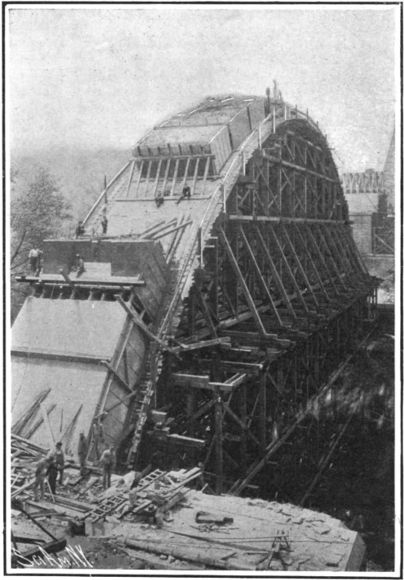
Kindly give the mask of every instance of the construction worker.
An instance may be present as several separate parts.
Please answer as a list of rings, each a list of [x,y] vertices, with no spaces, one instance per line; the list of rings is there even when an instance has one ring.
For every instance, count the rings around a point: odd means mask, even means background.
[[[33,488],[35,501],[42,500],[44,496],[44,485],[48,462],[46,458],[42,458],[37,464],[35,472],[35,479]],[[38,489],[39,491],[39,498],[38,495]]]
[[[102,233],[103,235],[107,234],[108,224],[108,220],[106,216],[107,215],[103,215],[101,222],[102,229]]]
[[[49,456],[48,460],[48,464],[46,473],[48,480],[49,486],[52,493],[54,496],[56,493],[56,486],[58,470],[56,463],[55,457],[53,454]]]
[[[99,459],[104,447],[104,430],[102,422],[104,417],[100,417],[94,420],[93,425],[93,441],[95,456],[97,460]]]
[[[181,197],[177,200],[177,204],[178,204],[184,199],[188,199],[188,201],[191,197],[191,190],[189,186],[187,184],[183,189]]]
[[[86,462],[87,455],[88,451],[88,447],[87,443],[86,438],[83,432],[81,432],[79,437],[78,448],[78,454],[80,469],[80,474],[83,475],[85,474]]]
[[[155,202],[157,207],[160,207],[164,202],[164,195],[162,191],[157,191],[155,197]]]
[[[62,448],[62,444],[63,443],[59,442],[56,444],[55,457],[55,461],[59,475],[59,485],[63,485],[64,463],[64,453]]]
[[[115,459],[114,456],[114,449],[111,445],[111,447],[107,447],[101,456],[100,463],[103,469],[103,486],[104,490],[109,488],[111,484],[111,474]]]
[[[77,272],[76,277],[79,277],[84,271],[85,273],[85,267],[83,258],[79,255],[81,254],[76,254],[76,261],[75,263],[77,268]]]
[[[39,252],[37,248],[32,248],[29,253],[29,261],[30,267],[32,274],[36,275],[38,269],[39,253]]]
[[[77,225],[75,233],[76,237],[77,238],[78,238],[85,233],[85,229],[82,221],[80,220]]]
[[[37,249],[38,254],[37,263],[37,269],[35,273],[36,276],[39,276],[41,272],[43,265],[43,251],[39,249]]]

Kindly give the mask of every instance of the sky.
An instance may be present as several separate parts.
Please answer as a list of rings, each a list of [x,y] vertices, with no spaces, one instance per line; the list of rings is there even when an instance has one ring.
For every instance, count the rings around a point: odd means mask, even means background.
[[[131,147],[153,125],[210,95],[237,93],[264,95],[265,89],[275,78],[285,100],[308,112],[320,125],[334,151],[335,160],[342,171],[361,171],[370,167],[382,170],[393,128],[398,68],[395,63],[395,44],[398,14],[398,6],[313,6],[265,7],[232,5],[212,8],[191,6],[175,7],[171,5],[146,7],[106,4],[95,7],[11,5],[7,26],[6,96],[9,142],[12,150],[38,150],[51,147]]]

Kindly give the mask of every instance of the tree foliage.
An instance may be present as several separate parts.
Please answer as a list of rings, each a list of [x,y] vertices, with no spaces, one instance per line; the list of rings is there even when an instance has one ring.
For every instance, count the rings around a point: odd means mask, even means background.
[[[29,250],[34,247],[41,247],[43,240],[60,234],[66,221],[70,219],[70,206],[61,193],[54,178],[46,169],[39,167],[31,183],[24,187],[18,187],[18,174],[14,181],[15,187],[11,197],[10,213],[12,237],[11,246],[11,270],[17,270],[27,262]]]
[[[60,191],[54,177],[44,167],[39,167],[31,182],[25,183],[19,179],[18,171],[12,171],[11,178],[10,223],[11,228],[10,257],[10,268],[12,276],[11,285],[11,318],[14,319],[25,298],[28,289],[26,284],[16,284],[14,276],[26,272],[28,264],[28,255],[31,248],[41,248],[44,239],[59,236],[71,218],[70,211],[70,205]]]

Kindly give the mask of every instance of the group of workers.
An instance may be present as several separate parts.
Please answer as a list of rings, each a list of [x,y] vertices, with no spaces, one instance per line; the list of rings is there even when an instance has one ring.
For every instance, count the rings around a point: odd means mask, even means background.
[[[82,220],[80,220],[77,225],[75,231],[75,235],[76,239],[81,237],[81,236],[85,235],[85,227]],[[107,234],[108,226],[108,219],[104,212],[102,216],[101,221],[101,225],[102,235],[106,235]]]
[[[44,499],[45,486],[47,483],[52,495],[56,495],[57,485],[63,486],[65,463],[65,457],[61,442],[57,442],[54,450],[45,457],[39,460],[36,467],[34,486],[33,486],[35,501]],[[112,471],[115,465],[115,454],[113,446],[106,446],[104,441],[102,424],[98,421],[95,421],[93,427],[93,439],[95,456],[98,461],[98,465],[102,466],[103,484],[104,490],[110,487]],[[83,476],[87,474],[87,468],[86,464],[88,452],[88,444],[84,432],[80,432],[77,454],[79,459],[80,475]]]
[[[56,488],[58,473],[59,475],[59,485],[63,485],[63,479],[65,460],[61,442],[57,442],[54,450],[38,462],[35,473],[34,490],[35,501],[43,499],[44,495],[46,481],[47,481],[52,495],[56,495]]]
[[[160,207],[164,202],[165,197],[169,196],[170,194],[170,189],[165,192],[158,190],[155,195],[155,202],[157,207]],[[188,201],[191,197],[191,189],[190,187],[186,185],[182,190],[182,194],[178,199],[176,203],[178,204],[184,199],[188,199]]]

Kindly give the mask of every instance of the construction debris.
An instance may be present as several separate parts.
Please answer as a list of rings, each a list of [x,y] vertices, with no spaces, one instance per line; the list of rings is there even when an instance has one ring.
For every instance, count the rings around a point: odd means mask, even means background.
[[[30,489],[36,462],[48,452],[20,437],[13,436],[14,463],[17,474],[24,478],[24,483],[13,488],[13,532],[19,543],[15,552],[31,558],[39,551],[31,548],[22,552],[19,544],[33,536],[32,523],[40,528],[41,536],[36,535],[46,553],[61,551],[71,540],[72,536],[85,537],[86,541],[102,539],[108,542],[107,554],[121,549],[130,559],[130,567],[141,567],[141,562],[155,568],[158,562],[152,560],[154,555],[164,559],[164,568],[173,569],[260,570],[295,569],[341,570],[358,569],[364,555],[364,546],[357,533],[343,527],[339,521],[324,515],[290,505],[226,496],[207,495],[188,486],[199,482],[202,476],[201,468],[166,471],[154,470],[145,474],[130,472],[124,476],[112,475],[112,487],[103,492],[100,475],[90,469],[86,476],[79,476],[77,464],[70,464],[65,471],[65,483],[54,496],[48,490],[43,500],[34,501]],[[14,554],[13,564],[18,567],[21,560]],[[43,534],[51,536],[52,542],[44,543]],[[94,559],[91,565],[98,566]]]

